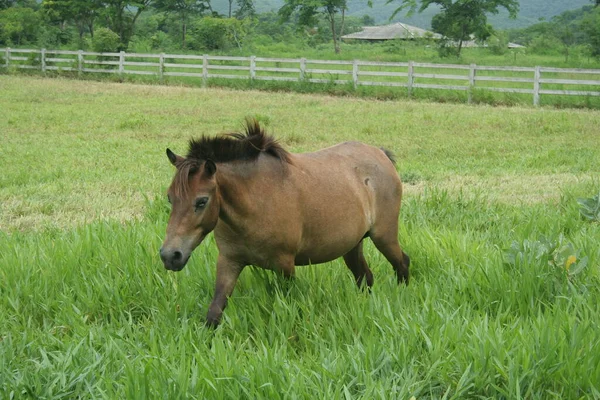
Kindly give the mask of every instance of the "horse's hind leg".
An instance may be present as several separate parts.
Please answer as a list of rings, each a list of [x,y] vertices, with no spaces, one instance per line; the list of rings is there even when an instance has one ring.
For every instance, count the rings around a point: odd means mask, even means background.
[[[408,284],[409,280],[409,269],[410,259],[408,255],[402,251],[397,238],[397,229],[391,229],[383,234],[378,234],[374,232],[371,235],[371,239],[378,250],[383,254],[393,267],[396,274],[398,283],[404,283]]]
[[[373,276],[364,257],[363,252],[363,239],[357,245],[344,256],[344,260],[349,269],[351,270],[355,278],[358,287],[362,287],[361,286],[366,278],[366,286],[369,288],[373,285]]]

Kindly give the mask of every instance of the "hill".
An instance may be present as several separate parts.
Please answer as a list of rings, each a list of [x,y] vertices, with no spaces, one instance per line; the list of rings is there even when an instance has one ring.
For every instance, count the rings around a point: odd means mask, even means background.
[[[525,27],[537,23],[542,18],[546,20],[565,11],[575,9],[592,3],[588,0],[573,0],[569,1],[559,0],[521,0],[520,5],[520,11],[516,20],[508,19],[508,13],[504,12],[494,16],[490,16],[490,22],[496,29],[503,29]],[[386,0],[373,0],[373,7],[367,7],[367,0],[349,0],[349,15],[359,17],[366,15],[372,16],[378,25],[387,23],[394,10],[400,4],[399,0],[391,4],[386,4]],[[407,17],[404,12],[397,15],[392,21],[399,21],[429,29],[432,16],[438,13],[438,9],[432,7],[423,13]],[[277,11],[283,5],[283,0],[256,0],[256,12]],[[225,13],[228,7],[228,0],[213,0],[213,9]]]

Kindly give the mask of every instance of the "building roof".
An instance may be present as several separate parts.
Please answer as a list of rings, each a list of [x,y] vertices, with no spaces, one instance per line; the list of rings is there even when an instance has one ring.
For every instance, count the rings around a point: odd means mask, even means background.
[[[440,35],[424,29],[398,22],[393,24],[380,26],[365,26],[362,31],[342,36],[342,39],[374,40],[410,39],[425,38],[433,38],[438,39],[442,37]]]
[[[372,40],[414,39],[423,38],[441,39],[442,35],[424,29],[398,22],[397,23],[380,26],[365,26],[362,31],[342,36],[342,39]],[[474,47],[487,47],[487,44],[481,44],[474,40],[470,40],[468,41],[463,41],[462,46],[467,48]],[[508,43],[508,48],[524,48],[525,46],[513,43]],[[458,46],[457,42],[451,45]]]

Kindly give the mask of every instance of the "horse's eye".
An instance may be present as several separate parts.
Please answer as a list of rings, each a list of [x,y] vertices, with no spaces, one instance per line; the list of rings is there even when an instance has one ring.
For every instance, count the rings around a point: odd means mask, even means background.
[[[170,195],[167,195],[167,199],[170,204],[172,204],[171,198]]]
[[[202,197],[198,199],[197,199],[195,203],[195,211],[198,211],[204,208],[206,205],[208,201],[208,197]]]

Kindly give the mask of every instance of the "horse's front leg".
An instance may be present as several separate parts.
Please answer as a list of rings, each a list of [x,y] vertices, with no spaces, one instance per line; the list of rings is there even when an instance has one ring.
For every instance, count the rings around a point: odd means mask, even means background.
[[[214,296],[208,311],[206,324],[211,327],[215,327],[219,324],[223,311],[226,307],[228,298],[232,293],[239,276],[244,267],[244,265],[238,262],[231,260],[220,254],[217,261],[216,287]]]

